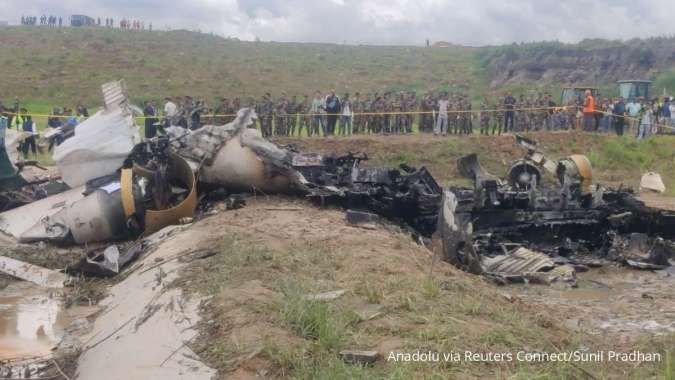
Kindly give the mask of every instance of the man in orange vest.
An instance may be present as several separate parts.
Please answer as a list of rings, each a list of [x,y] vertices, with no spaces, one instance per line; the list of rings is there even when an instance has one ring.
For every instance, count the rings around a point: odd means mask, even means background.
[[[585,99],[583,109],[583,128],[585,132],[591,132],[595,131],[595,99],[593,98],[591,90],[587,89],[585,92]]]

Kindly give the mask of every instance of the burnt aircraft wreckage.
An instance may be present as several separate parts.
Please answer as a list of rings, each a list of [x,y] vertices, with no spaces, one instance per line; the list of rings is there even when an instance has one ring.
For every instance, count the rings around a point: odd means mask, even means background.
[[[669,240],[675,238],[675,213],[647,207],[628,190],[606,189],[592,182],[592,169],[588,159],[581,155],[573,155],[556,162],[549,160],[537,148],[536,142],[517,135],[516,142],[528,149],[527,155],[510,166],[504,179],[492,175],[480,165],[476,154],[461,157],[457,162],[460,173],[474,182],[474,188],[451,187],[444,191],[439,219],[438,232],[446,260],[468,271],[487,275],[499,282],[538,280],[548,282],[560,279],[573,279],[574,270],[585,270],[588,266],[599,265],[601,259],[617,261],[639,269],[661,269],[669,265],[669,260],[675,252],[675,244]]]
[[[293,146],[280,146],[267,140],[254,128],[255,112],[248,108],[240,109],[234,121],[225,125],[207,125],[195,130],[174,126],[167,127],[165,135],[144,141],[140,140],[123,81],[103,84],[104,108],[75,128],[73,136],[56,148],[54,158],[69,189],[0,214],[0,230],[21,242],[48,241],[59,244],[83,244],[124,240],[147,235],[171,224],[178,224],[206,208],[216,194],[225,195],[232,205],[241,206],[245,197],[239,192],[264,194],[279,193],[292,194],[309,199],[321,206],[333,206],[347,209],[347,222],[355,224],[387,219],[405,228],[421,241],[440,240],[445,260],[467,271],[485,274],[502,282],[527,280],[536,277],[574,279],[574,271],[599,258],[617,260],[637,268],[656,269],[667,265],[673,250],[672,238],[675,233],[675,215],[646,207],[628,191],[604,189],[593,183],[590,162],[583,156],[571,156],[558,161],[549,160],[538,150],[535,142],[517,136],[517,142],[529,150],[525,157],[514,162],[503,179],[488,173],[480,164],[476,155],[463,156],[458,162],[460,172],[474,181],[474,188],[442,188],[425,167],[374,168],[362,165],[368,158],[366,154],[324,155],[298,152]],[[136,256],[107,247],[96,252],[89,259],[94,262]],[[123,263],[114,263],[116,273]]]

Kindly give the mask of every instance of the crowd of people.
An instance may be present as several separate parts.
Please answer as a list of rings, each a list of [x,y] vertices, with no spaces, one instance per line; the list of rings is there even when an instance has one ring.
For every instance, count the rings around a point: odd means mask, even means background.
[[[210,107],[205,100],[194,99],[190,96],[166,97],[161,110],[155,101],[146,101],[143,106],[143,119],[145,138],[153,138],[167,126],[178,126],[194,130],[206,124],[224,125],[234,120],[239,109],[243,107],[254,107],[258,116],[257,126],[264,137],[335,136],[348,136],[354,134],[408,134],[416,131],[438,135],[497,134],[512,132],[579,130],[590,132],[625,134],[631,133],[640,140],[658,132],[674,133],[675,128],[675,101],[671,98],[639,99],[607,98],[596,100],[589,91],[582,97],[562,106],[556,104],[549,94],[515,97],[509,91],[501,97],[483,97],[476,109],[466,94],[427,93],[420,97],[414,92],[389,92],[363,95],[359,93],[338,95],[333,91],[323,93],[316,91],[313,96],[288,96],[284,93],[275,100],[268,92],[259,99],[221,98],[216,106]],[[74,133],[74,127],[89,115],[87,108],[79,102],[75,108],[54,108],[47,119],[43,137],[50,150]],[[0,101],[0,137],[4,137],[4,128],[12,128],[26,132],[31,136],[21,146],[24,156],[37,153],[36,139],[40,134],[34,119],[17,98],[12,106],[4,106]]]
[[[146,30],[145,22],[139,19],[125,18],[120,19],[116,25],[114,17],[107,17],[102,20],[99,16],[98,18],[94,19],[90,26],[104,26],[108,28],[117,28],[125,30]],[[51,15],[43,15],[39,17],[35,16],[21,16],[21,25],[28,26],[36,26],[36,25],[52,27],[61,27],[65,26],[63,17]],[[152,23],[149,23],[148,30],[152,32]]]
[[[279,136],[324,136],[362,134],[411,134],[415,123],[419,132],[440,134],[499,134],[507,132],[550,131],[575,129],[601,133],[614,132],[622,136],[626,130],[633,131],[639,139],[657,132],[657,128],[668,129],[673,127],[674,103],[667,97],[648,100],[642,98],[625,100],[621,98],[595,100],[589,91],[583,96],[563,105],[556,104],[549,93],[532,96],[520,95],[516,97],[509,92],[500,97],[483,97],[476,109],[466,94],[428,93],[419,98],[415,92],[397,92],[375,93],[363,95],[359,93],[338,95],[333,91],[324,94],[317,90],[313,96],[289,96],[284,93],[275,100],[268,92],[259,99],[221,98],[216,107],[209,107],[204,100],[194,100],[191,96],[166,98],[162,114],[157,108],[156,103],[150,102],[145,106],[146,128],[153,133],[157,130],[149,125],[156,124],[163,115],[166,123],[192,129],[204,124],[224,124],[234,119],[237,110],[243,106],[255,107],[258,115],[258,125],[264,137]]]
[[[53,27],[62,26],[63,22],[63,18],[51,15],[49,16],[44,15],[39,18],[35,16],[21,16],[21,25],[28,26],[33,26],[38,25],[39,20],[39,25]]]
[[[39,149],[38,140],[41,134],[34,116],[29,112],[27,108],[21,105],[20,100],[16,98],[12,106],[5,106],[0,100],[0,141],[4,146],[5,129],[13,129],[24,132],[27,136],[20,145],[19,149],[22,153],[25,159],[30,158],[29,153],[36,159]],[[55,107],[49,116],[46,121],[46,127],[43,133],[44,140],[47,144],[49,152],[52,148],[74,134],[75,126],[85,119],[89,117],[88,109],[79,102],[74,109],[66,107]]]

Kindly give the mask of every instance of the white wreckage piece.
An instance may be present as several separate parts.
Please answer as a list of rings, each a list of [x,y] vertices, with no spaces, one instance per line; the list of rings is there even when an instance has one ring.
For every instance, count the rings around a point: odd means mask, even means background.
[[[206,183],[216,184],[233,191],[260,191],[266,193],[282,193],[303,189],[307,182],[303,176],[292,167],[293,153],[265,140],[257,129],[249,128],[257,117],[253,108],[244,108],[239,110],[234,121],[225,125],[207,125],[193,131],[184,128],[173,126],[165,129],[171,141],[171,147],[177,154],[190,161],[193,167],[200,167],[200,180]]]
[[[104,108],[76,126],[74,136],[55,148],[53,157],[59,167],[63,180],[72,188],[84,185],[89,180],[113,173],[120,168],[135,145],[140,142],[139,128],[134,123],[132,111],[129,105],[126,93],[126,87],[123,81],[116,81],[101,85],[104,99]]]

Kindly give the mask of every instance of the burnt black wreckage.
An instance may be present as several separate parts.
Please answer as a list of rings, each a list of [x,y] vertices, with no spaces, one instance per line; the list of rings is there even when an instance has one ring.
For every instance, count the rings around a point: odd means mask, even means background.
[[[550,272],[563,265],[568,269],[585,270],[587,265],[599,265],[602,259],[616,261],[640,269],[661,269],[668,265],[675,252],[675,245],[669,239],[675,238],[675,213],[647,207],[629,190],[611,190],[592,184],[591,164],[585,156],[574,155],[555,162],[548,159],[537,148],[536,142],[516,135],[517,143],[527,148],[527,155],[510,166],[503,180],[487,172],[480,164],[475,153],[458,159],[458,171],[475,183],[473,188],[452,187],[444,191],[437,232],[440,239],[445,260],[467,271],[492,277],[499,282],[526,281],[531,272]],[[555,182],[547,179],[546,175],[555,178]]]
[[[82,244],[120,240],[146,235],[199,214],[218,194],[228,197],[240,206],[245,202],[241,193],[285,193],[307,198],[322,206],[346,208],[347,221],[352,224],[371,224],[385,218],[411,231],[416,240],[427,243],[440,242],[444,260],[470,272],[485,274],[501,281],[523,280],[533,272],[554,274],[558,277],[566,277],[592,260],[610,259],[641,269],[657,269],[669,265],[675,236],[675,214],[647,207],[629,191],[605,189],[593,183],[591,164],[585,156],[575,155],[556,161],[548,159],[538,148],[536,142],[516,135],[516,142],[527,149],[526,156],[512,163],[503,179],[485,171],[475,154],[462,157],[458,162],[459,172],[474,182],[473,188],[450,187],[444,190],[425,167],[374,168],[362,165],[368,158],[366,154],[323,155],[299,152],[292,147],[279,146],[267,140],[254,128],[255,112],[249,108],[240,109],[235,120],[225,125],[206,125],[193,131],[173,125],[166,128],[167,136],[140,142],[123,80],[102,85],[105,108],[77,127],[74,136],[56,149],[55,160],[70,190],[0,214],[0,230],[21,242],[49,241],[61,244]]]

